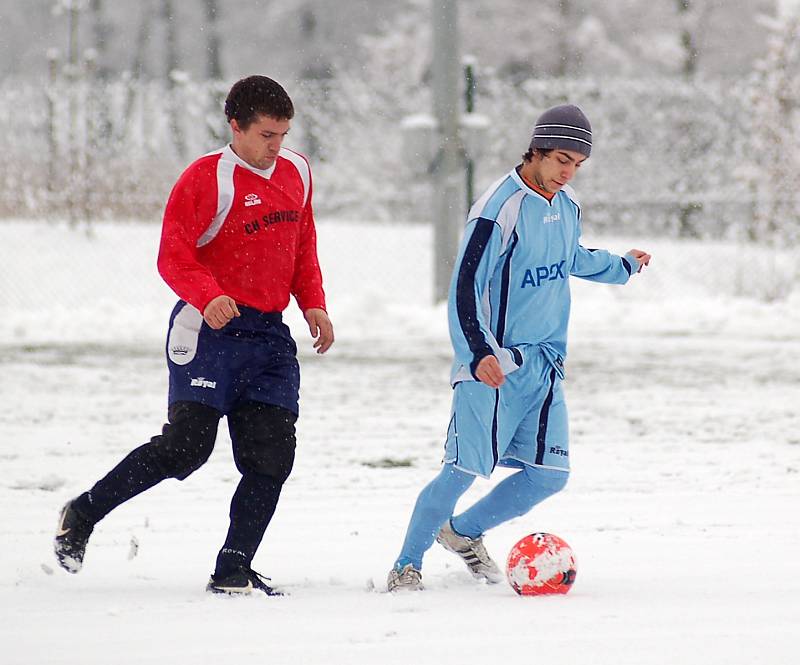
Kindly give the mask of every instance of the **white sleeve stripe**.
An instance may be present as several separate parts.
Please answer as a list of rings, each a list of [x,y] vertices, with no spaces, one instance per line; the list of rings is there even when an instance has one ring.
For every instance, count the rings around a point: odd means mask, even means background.
[[[297,170],[303,183],[304,190],[303,205],[304,207],[308,200],[311,179],[310,168],[305,158],[301,155],[286,148],[281,148],[278,156],[285,158],[293,164]]]
[[[236,166],[235,162],[225,159],[224,153],[217,162],[217,186],[218,200],[216,214],[210,225],[197,241],[197,247],[201,247],[211,242],[219,232],[233,204],[234,194],[233,174]]]
[[[502,251],[505,251],[518,222],[519,218],[520,208],[526,194],[523,190],[518,190],[504,202],[497,216],[497,222],[501,229],[502,235]]]
[[[475,201],[468,212],[467,221],[468,222],[483,216],[484,210],[490,200],[504,183],[509,175],[505,175],[498,179],[483,193],[479,199]]]
[[[569,185],[565,185],[561,190],[569,199],[576,207],[578,212],[579,219],[581,215],[581,205],[573,188]]]

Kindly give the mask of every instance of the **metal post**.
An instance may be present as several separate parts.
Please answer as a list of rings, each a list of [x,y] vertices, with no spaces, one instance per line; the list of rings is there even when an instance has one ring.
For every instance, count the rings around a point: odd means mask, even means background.
[[[82,181],[81,212],[86,224],[86,235],[92,235],[91,224],[96,208],[94,200],[97,184],[98,171],[95,167],[98,160],[98,151],[99,147],[98,134],[99,127],[98,120],[97,88],[99,84],[97,78],[97,51],[89,48],[84,55],[84,75],[81,88],[84,96],[84,138],[82,142],[82,149],[81,170],[83,174]]]
[[[67,159],[69,174],[67,192],[67,213],[70,226],[77,225],[77,189],[82,186],[81,177],[79,173],[80,165],[78,140],[78,83],[79,17],[80,7],[78,2],[71,2],[68,7],[68,53],[66,70],[69,122],[67,154]]]
[[[459,241],[459,230],[463,221],[464,153],[459,131],[459,119],[461,71],[459,49],[457,0],[432,0],[433,52],[433,105],[438,128],[439,150],[432,173],[434,189],[434,298],[438,302],[446,299]]]
[[[49,153],[48,164],[47,186],[49,194],[48,201],[49,205],[53,206],[53,195],[62,188],[56,186],[57,168],[59,161],[58,141],[56,134],[57,121],[56,116],[57,110],[55,101],[58,95],[57,88],[60,56],[58,51],[54,48],[47,51],[49,84],[46,94],[46,102],[48,122],[47,128]]]
[[[466,113],[470,114],[474,112],[474,100],[476,83],[475,79],[474,66],[472,59],[467,59],[464,64],[465,90],[464,96]],[[466,206],[468,211],[474,200],[474,177],[475,167],[472,155],[466,155],[466,163],[465,167],[466,173]]]

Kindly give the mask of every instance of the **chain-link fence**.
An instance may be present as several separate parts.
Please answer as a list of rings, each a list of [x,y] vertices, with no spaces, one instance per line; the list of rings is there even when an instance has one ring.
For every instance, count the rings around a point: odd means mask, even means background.
[[[741,237],[762,242],[797,243],[800,231],[800,96],[767,113],[761,103],[761,81],[688,81],[678,78],[640,79],[556,79],[515,84],[499,77],[482,78],[475,97],[476,110],[489,120],[484,151],[474,156],[477,192],[521,160],[536,116],[546,107],[569,100],[584,108],[595,129],[595,149],[575,185],[595,226],[609,232],[635,230],[645,223],[649,231],[669,236],[702,238]],[[0,83],[0,146],[10,166],[0,177],[0,217],[69,218],[76,221],[138,219],[157,221],[170,186],[189,161],[227,141],[228,134],[221,107],[226,84],[181,80],[172,86],[124,79],[109,83],[58,80],[46,88],[9,82]],[[310,157],[315,175],[315,205],[320,215],[372,221],[407,220],[429,222],[428,181],[409,168],[401,125],[404,117],[430,109],[428,89],[402,90],[346,73],[333,80],[306,81],[290,89],[298,112],[288,143]]]
[[[670,246],[674,270],[714,285],[721,274],[729,274],[724,283],[710,288],[770,300],[787,296],[798,279],[800,223],[800,117],[795,106],[782,116],[766,113],[757,93],[761,80],[691,82],[681,79],[555,80],[515,83],[486,75],[478,81],[475,109],[489,119],[485,149],[475,157],[476,193],[521,160],[535,117],[546,107],[569,100],[583,107],[595,127],[595,151],[573,183],[584,206],[584,233],[589,243],[601,245],[604,237],[631,238],[637,247]],[[36,254],[48,233],[59,237],[51,264],[40,266],[44,274],[20,276],[17,262],[0,262],[7,304],[20,305],[15,290],[30,301],[31,289],[18,287],[21,278],[41,280],[41,302],[48,302],[52,281],[69,281],[71,271],[97,272],[96,280],[111,301],[135,303],[143,278],[139,263],[145,260],[153,277],[161,211],[174,180],[189,161],[228,140],[221,102],[228,85],[180,80],[170,86],[123,79],[109,83],[57,81],[48,86],[0,82],[0,144],[8,165],[0,175],[0,217],[18,220],[5,236],[6,251]],[[315,179],[315,208],[324,241],[335,245],[341,223],[362,228],[357,247],[364,254],[384,256],[413,271],[430,258],[430,248],[422,246],[432,222],[428,180],[411,174],[404,148],[403,118],[431,108],[426,88],[409,89],[366,76],[341,74],[337,78],[288,86],[298,112],[287,144],[309,154]],[[372,263],[351,258],[337,270],[339,280],[368,290]],[[107,257],[75,266],[69,263],[70,248],[94,242]],[[664,294],[692,288],[690,280],[664,278],[659,287]],[[373,224],[420,226],[420,232],[382,233],[370,229]],[[139,231],[109,232],[109,227],[133,220],[146,223]],[[52,306],[74,305],[67,287]],[[19,220],[39,220],[29,231],[20,231]],[[756,282],[741,277],[755,270],[762,275]],[[785,128],[776,144],[775,122]],[[149,243],[146,250],[131,248],[141,242]]]

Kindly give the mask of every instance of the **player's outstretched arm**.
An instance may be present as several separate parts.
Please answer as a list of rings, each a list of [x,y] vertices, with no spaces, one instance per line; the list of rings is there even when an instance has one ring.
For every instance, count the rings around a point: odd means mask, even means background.
[[[632,249],[627,253],[635,258],[636,258],[639,263],[639,268],[636,272],[640,272],[644,266],[648,266],[652,256],[648,253],[641,250],[636,249]]]

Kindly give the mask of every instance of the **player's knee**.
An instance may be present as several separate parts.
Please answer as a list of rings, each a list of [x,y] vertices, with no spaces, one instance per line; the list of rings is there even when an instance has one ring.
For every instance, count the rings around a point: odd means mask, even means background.
[[[456,467],[451,463],[447,463],[442,466],[440,473],[426,486],[425,490],[432,502],[438,505],[447,505],[457,500],[471,485],[475,479],[475,475],[466,472]]]
[[[560,470],[529,466],[525,465],[524,472],[529,483],[536,488],[538,494],[546,496],[552,495],[564,489],[568,481],[569,475],[569,470]]]
[[[189,402],[176,402],[169,407],[169,423],[164,426],[161,435],[152,438],[149,450],[151,455],[166,476],[183,480],[205,463],[213,450],[216,438],[218,423],[222,413],[203,404]]]
[[[231,433],[234,440],[234,456],[237,467],[242,474],[250,472],[271,478],[281,485],[289,476],[294,464],[296,444],[295,425],[298,416],[288,410],[278,406],[249,402],[229,417],[231,424]]]

